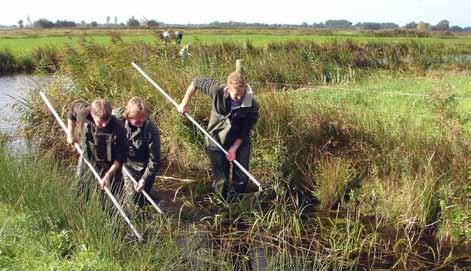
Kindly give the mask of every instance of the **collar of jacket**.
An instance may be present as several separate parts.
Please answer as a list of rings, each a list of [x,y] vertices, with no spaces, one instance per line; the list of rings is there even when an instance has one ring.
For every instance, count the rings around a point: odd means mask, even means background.
[[[253,91],[249,84],[247,84],[246,91],[244,97],[240,106],[233,109],[235,109],[245,107],[250,107],[252,106],[253,96]],[[224,89],[224,96],[229,99],[230,99],[230,97],[228,92],[228,88],[227,85]]]
[[[133,132],[130,124],[126,119],[125,123],[125,127],[127,135],[129,141],[133,140],[136,136],[138,136],[141,131],[141,127],[134,127],[137,129]]]

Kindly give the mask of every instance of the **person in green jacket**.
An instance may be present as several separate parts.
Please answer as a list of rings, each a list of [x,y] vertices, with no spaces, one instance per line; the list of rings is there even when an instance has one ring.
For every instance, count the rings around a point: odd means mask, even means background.
[[[247,83],[244,77],[238,72],[233,72],[228,76],[226,84],[222,84],[212,78],[204,77],[197,77],[193,79],[186,92],[184,97],[178,107],[178,111],[183,114],[188,112],[188,105],[193,95],[198,89],[211,98],[212,102],[212,106],[208,129],[209,134],[227,151],[227,156],[212,142],[206,138],[207,152],[211,162],[212,172],[214,176],[213,187],[225,200],[229,196],[244,193],[247,185],[248,179],[244,172],[237,167],[233,167],[232,185],[230,185],[230,163],[235,159],[248,170],[251,146],[250,137],[250,132],[259,118],[258,105],[254,97],[253,91]]]
[[[87,159],[94,167],[97,172],[100,176],[99,185],[103,190],[106,186],[118,199],[121,195],[122,189],[122,183],[121,166],[126,160],[128,149],[124,129],[116,118],[112,114],[112,108],[111,104],[103,99],[99,98],[94,100],[91,104],[81,100],[76,100],[72,102],[69,109],[68,122],[67,140],[69,144],[80,143],[83,151],[82,157],[80,156],[77,174],[78,175],[77,196],[79,203],[82,198],[87,202],[93,188],[95,181],[91,172],[82,161],[83,158]],[[105,198],[104,193],[100,193],[100,198],[104,208],[105,206]]]
[[[125,128],[128,147],[128,153],[127,160],[124,165],[133,177],[138,183],[136,184],[124,173],[124,185],[126,206],[131,209],[135,209],[134,206],[143,207],[145,203],[145,199],[143,196],[142,191],[150,192],[154,183],[156,175],[160,167],[160,137],[158,128],[149,118],[149,111],[142,99],[138,97],[134,97],[129,100],[124,108],[118,109],[113,112],[122,122]]]

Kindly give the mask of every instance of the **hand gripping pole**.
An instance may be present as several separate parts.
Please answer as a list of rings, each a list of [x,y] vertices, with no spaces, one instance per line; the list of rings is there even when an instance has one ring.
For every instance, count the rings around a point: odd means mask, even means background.
[[[144,241],[142,237],[133,225],[130,220],[125,213],[122,208],[113,195],[110,190],[106,187],[104,187],[104,190],[115,206],[118,210],[121,215],[129,226],[140,242]],[[41,91],[39,91],[40,96],[44,101],[48,108],[66,134],[67,132],[67,127],[63,121],[57,113],[52,105],[47,98],[45,94]],[[94,167],[87,159],[83,157],[83,160],[89,168],[95,177],[97,181],[100,181],[101,179],[100,175],[97,172]],[[78,153],[83,156],[83,151],[78,143],[74,143],[74,146]]]
[[[155,82],[136,64],[132,61],[132,66],[152,84],[166,99],[172,103],[175,108],[178,108],[178,104]],[[187,113],[183,114],[205,135],[225,154],[227,155],[227,151],[207,132],[204,128]],[[258,187],[259,191],[263,191],[261,184],[256,180],[254,176],[247,171],[237,160],[233,160],[232,162],[244,172],[254,184]]]

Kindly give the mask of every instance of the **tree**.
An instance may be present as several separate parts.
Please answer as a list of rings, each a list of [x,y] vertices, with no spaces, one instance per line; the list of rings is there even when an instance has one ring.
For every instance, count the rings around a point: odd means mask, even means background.
[[[352,25],[352,23],[346,20],[327,20],[325,23],[325,27],[328,28],[350,28]]]
[[[361,29],[372,30],[377,30],[381,29],[381,24],[379,23],[369,22],[366,22],[362,23],[358,23],[354,26]]]
[[[404,26],[404,28],[409,29],[417,29],[417,26],[418,24],[414,22],[411,22],[407,24]]]
[[[424,31],[424,32],[430,29],[429,28],[430,25],[422,21],[420,21],[417,25],[417,30],[420,31]]]
[[[54,27],[63,28],[72,28],[76,27],[76,23],[73,21],[69,21],[65,20],[61,21],[62,20],[57,20],[54,25]]]
[[[50,28],[54,27],[54,23],[53,22],[46,19],[39,19],[33,23],[33,26],[36,28]]]
[[[133,17],[135,16],[132,16],[127,22],[127,26],[130,27],[138,27],[140,26],[140,22]]]
[[[99,24],[95,21],[92,21],[90,24],[91,27],[96,28],[98,25]]]
[[[455,25],[455,26],[450,27],[449,31],[454,32],[463,32],[463,28],[459,26]]]
[[[24,28],[24,22],[21,18],[18,22],[19,28],[22,29]]]
[[[159,23],[155,20],[151,20],[153,19],[146,21],[146,27],[158,27],[159,25]]]
[[[450,24],[448,20],[441,20],[435,27],[434,29],[438,31],[447,31],[449,30],[449,26]]]

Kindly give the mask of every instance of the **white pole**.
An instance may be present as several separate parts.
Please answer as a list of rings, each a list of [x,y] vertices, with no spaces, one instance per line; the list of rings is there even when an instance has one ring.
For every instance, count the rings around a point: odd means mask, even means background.
[[[174,107],[178,108],[178,104],[155,82],[136,64],[132,61],[132,66],[144,76],[152,85],[174,105]],[[204,128],[187,113],[183,114],[214,143],[223,153],[227,155],[227,151],[207,132]],[[237,160],[233,160],[234,164],[240,168],[249,178],[252,182],[258,186],[259,191],[263,191],[263,189],[260,183],[256,180],[254,176],[247,171]]]
[[[107,187],[104,187],[104,190],[120,213],[121,214],[140,242],[142,242],[143,238],[135,228],[113,195]],[[39,91],[40,96],[44,101],[49,109],[66,134],[67,132],[67,127],[63,121],[57,113],[52,105],[47,98],[45,94],[41,91]],[[87,164],[97,181],[100,181],[101,179],[100,175],[96,171],[94,167],[87,159],[83,157],[83,161]],[[83,151],[78,143],[74,143],[74,146],[80,155],[82,155]]]
[[[145,197],[151,204],[156,210],[158,213],[163,214],[164,214],[163,212],[158,206],[152,198],[146,191],[142,190],[142,192]],[[123,165],[122,169],[125,174],[131,179],[134,184],[138,184],[138,183],[135,179],[131,174],[125,165]]]

